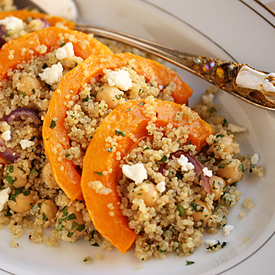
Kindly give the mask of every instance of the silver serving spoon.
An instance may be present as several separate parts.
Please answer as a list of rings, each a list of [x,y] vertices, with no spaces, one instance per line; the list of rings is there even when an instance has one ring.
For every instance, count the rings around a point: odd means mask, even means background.
[[[155,55],[184,69],[206,80],[212,84],[229,93],[249,103],[262,108],[275,111],[275,73],[268,73],[257,70],[246,64],[231,61],[227,61],[214,58],[186,53],[151,41],[118,31],[107,28],[77,23],[76,22],[75,29],[86,33],[93,33],[94,35],[115,40],[137,48]],[[51,10],[48,9],[49,5],[42,8],[38,0],[14,0],[14,4],[19,8],[30,6],[37,8],[42,12],[51,13]],[[72,16],[72,10],[71,8],[69,16]],[[75,13],[77,7],[73,7]]]

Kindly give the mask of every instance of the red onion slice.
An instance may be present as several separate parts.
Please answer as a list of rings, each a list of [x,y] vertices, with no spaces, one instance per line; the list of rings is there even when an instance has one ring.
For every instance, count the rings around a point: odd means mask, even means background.
[[[42,22],[43,23],[42,28],[43,29],[49,27],[50,27],[50,26],[49,22],[45,19],[41,18],[39,18]]]
[[[12,121],[19,119],[23,116],[27,117],[31,117],[32,118],[34,123],[38,125],[42,124],[42,122],[41,120],[35,112],[29,109],[25,108],[21,108],[19,109],[13,110],[10,114],[5,116],[4,119],[9,125]]]
[[[2,157],[11,162],[13,162],[17,159],[19,158],[19,154],[17,153],[12,149],[6,146],[6,145],[3,139],[0,136],[0,147],[4,147],[5,149],[5,151],[4,152],[0,152],[0,153],[2,156]]]
[[[6,42],[7,41],[3,38],[6,36],[6,29],[4,25],[2,24],[0,24],[0,46],[4,45]]]
[[[169,159],[173,158],[171,157],[180,158],[181,155],[183,155],[187,158],[189,162],[193,164],[195,173],[196,180],[204,189],[207,193],[212,194],[212,185],[211,178],[207,176],[204,175],[203,170],[205,167],[198,161],[196,157],[189,152],[184,152],[183,150],[179,150],[174,153],[171,154],[169,158]],[[164,170],[166,166],[167,163],[165,163],[160,167],[160,171],[164,176]]]

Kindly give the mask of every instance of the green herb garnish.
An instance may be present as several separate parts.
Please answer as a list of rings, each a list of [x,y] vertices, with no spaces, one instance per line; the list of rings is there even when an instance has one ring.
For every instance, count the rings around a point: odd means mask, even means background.
[[[56,121],[54,119],[51,121],[50,128],[53,129],[56,125]]]
[[[126,133],[122,130],[123,131],[115,130],[115,135],[119,136],[120,135],[124,137],[126,136]]]

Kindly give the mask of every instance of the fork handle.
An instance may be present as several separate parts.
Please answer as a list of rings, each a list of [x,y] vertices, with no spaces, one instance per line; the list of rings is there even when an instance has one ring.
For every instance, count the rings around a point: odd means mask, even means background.
[[[251,68],[254,72],[265,73],[258,71],[247,65],[240,63],[231,61],[227,61],[209,57],[186,53],[145,39],[103,27],[88,25],[77,23],[76,28],[77,30],[88,33],[92,33],[96,36],[98,36],[111,39],[137,48],[153,54],[194,74],[195,75],[200,77],[221,89],[243,100],[259,107],[275,111],[275,96],[271,95],[267,91],[252,89],[248,87],[239,86],[236,82],[237,77],[241,69],[245,66]]]

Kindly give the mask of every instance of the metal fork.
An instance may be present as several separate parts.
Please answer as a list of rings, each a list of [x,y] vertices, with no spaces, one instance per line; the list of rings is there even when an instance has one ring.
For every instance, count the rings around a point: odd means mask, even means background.
[[[108,28],[77,23],[75,25],[75,29],[87,33],[92,33],[96,36],[107,38],[132,46],[149,53],[153,54],[194,74],[195,75],[200,77],[221,89],[255,106],[270,110],[275,111],[275,73],[267,73],[253,68],[249,65],[231,61],[222,60],[210,57],[192,54],[184,52],[144,39],[128,34]],[[29,5],[39,9],[42,12],[48,12],[44,10],[31,0],[14,0],[15,5],[20,9]]]

